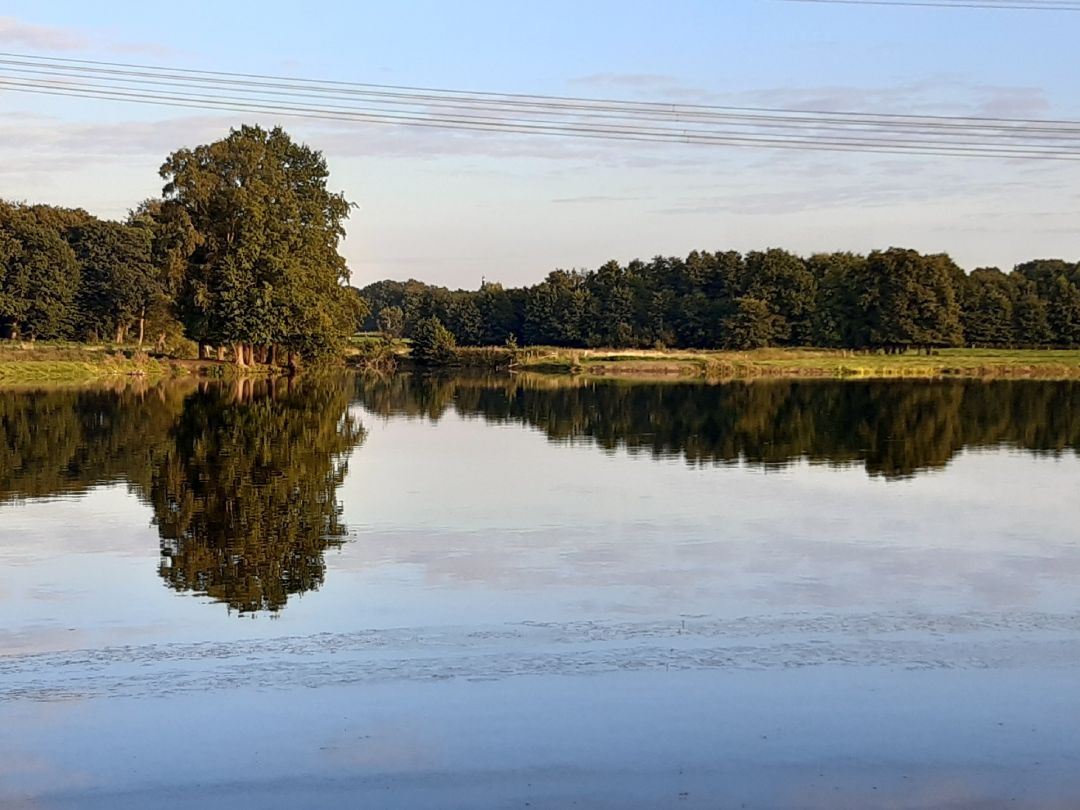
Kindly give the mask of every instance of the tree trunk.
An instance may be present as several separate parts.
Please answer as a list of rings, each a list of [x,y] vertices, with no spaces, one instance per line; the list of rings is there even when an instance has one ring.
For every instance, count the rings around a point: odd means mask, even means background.
[[[277,358],[278,348],[277,344],[270,344],[268,355],[267,364],[271,366],[277,366]]]
[[[246,367],[245,354],[245,348],[243,344],[239,343],[235,343],[233,347],[234,351],[235,364],[239,367]]]
[[[216,346],[216,357],[218,361],[223,362],[225,361],[226,348],[223,346]]]
[[[287,367],[288,365],[289,374],[292,375],[296,373],[298,366],[295,352],[291,351],[288,352]]]
[[[138,345],[141,349],[142,345],[143,347],[145,327],[145,311],[141,311],[138,321]]]
[[[245,348],[246,356],[246,364],[250,366],[255,366],[254,346],[251,344],[247,344]]]
[[[115,331],[114,344],[121,344],[123,341],[123,328],[121,325],[117,325]]]

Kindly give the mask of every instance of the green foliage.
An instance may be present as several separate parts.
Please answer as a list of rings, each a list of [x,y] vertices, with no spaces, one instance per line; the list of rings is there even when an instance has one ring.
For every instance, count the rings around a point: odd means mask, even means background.
[[[1080,345],[1076,324],[1080,323],[1080,274],[1074,265],[1059,261],[1030,263],[1009,274],[979,269],[969,277],[948,257],[892,248],[865,256],[851,253],[818,254],[805,259],[778,248],[741,255],[735,252],[693,252],[684,259],[658,256],[649,261],[609,262],[593,272],[556,270],[536,285],[511,290],[486,282],[478,291],[450,290],[413,281],[379,281],[361,290],[377,312],[394,307],[403,311],[403,334],[412,336],[421,320],[437,317],[462,345],[502,345],[510,334],[521,335],[527,345],[634,348],[725,348],[767,346],[807,346],[902,351],[964,345],[1007,346]],[[364,322],[375,330],[376,318]]]
[[[110,222],[92,220],[69,230],[68,238],[81,268],[81,281],[77,303],[80,324],[76,331],[94,341],[109,336],[117,343],[122,343],[126,332],[133,321],[153,309],[165,295],[151,258],[152,235],[147,229]]]
[[[759,345],[768,345],[774,342],[796,345],[807,345],[812,337],[812,319],[817,297],[817,279],[802,259],[784,250],[772,249],[764,252],[752,252],[746,255],[743,269],[744,277],[741,287],[744,299],[761,301],[771,317],[762,321],[769,321],[767,342]]]
[[[314,358],[339,352],[356,329],[430,342],[433,318],[463,347],[505,345],[512,334],[527,344],[560,347],[697,349],[813,346],[898,353],[954,347],[1080,347],[1080,265],[1057,259],[1026,262],[1008,273],[982,267],[968,276],[948,257],[894,247],[864,256],[851,253],[818,254],[805,259],[785,250],[692,252],[684,258],[658,256],[648,261],[608,262],[594,270],[556,270],[532,287],[510,288],[483,280],[478,290],[453,290],[416,281],[379,281],[360,290],[347,286],[348,271],[338,249],[351,203],[327,189],[328,170],[322,154],[294,141],[282,130],[243,126],[216,142],[174,152],[161,167],[164,199],[143,201],[122,223],[102,221],[80,209],[0,203],[0,336],[26,338],[110,338],[162,352],[191,340],[238,363],[295,364],[296,357]],[[442,348],[423,362],[446,362]]]
[[[56,339],[70,337],[76,318],[75,300],[79,287],[79,267],[74,254],[57,229],[39,217],[40,210],[0,202],[0,332],[10,337]]]
[[[430,317],[422,320],[417,324],[413,334],[411,348],[411,357],[416,361],[422,364],[433,365],[445,365],[453,361],[456,339],[437,317]]]
[[[396,306],[388,305],[379,310],[377,321],[377,325],[378,329],[387,340],[394,340],[398,339],[402,336],[404,328],[404,313],[400,307]]]
[[[199,239],[187,259],[184,281],[178,293],[179,308],[190,336],[203,342],[264,346],[279,345],[308,357],[336,351],[354,328],[363,306],[359,297],[343,286],[349,273],[337,248],[351,204],[342,195],[327,191],[328,169],[321,153],[294,142],[280,127],[267,131],[257,126],[243,126],[221,141],[173,152],[161,167],[166,202],[183,209]]]
[[[726,319],[724,330],[729,348],[740,349],[753,349],[769,346],[789,333],[788,325],[783,317],[775,313],[768,303],[758,298],[745,296],[736,300],[735,312]]]
[[[853,280],[860,291],[859,307],[865,315],[866,329],[864,336],[866,345],[896,349],[905,349],[912,346],[945,346],[958,345],[962,338],[959,303],[956,294],[956,281],[963,276],[947,256],[924,256],[912,250],[892,248],[886,251],[874,251],[869,255],[860,275]]]

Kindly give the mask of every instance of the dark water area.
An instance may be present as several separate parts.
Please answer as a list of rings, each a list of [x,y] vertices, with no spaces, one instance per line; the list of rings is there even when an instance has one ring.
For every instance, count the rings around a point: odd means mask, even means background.
[[[342,377],[0,391],[0,807],[183,807],[196,784],[204,807],[534,807],[971,808],[1080,806],[1080,591],[1080,383],[1027,381],[768,381],[723,384],[598,382],[546,377]]]

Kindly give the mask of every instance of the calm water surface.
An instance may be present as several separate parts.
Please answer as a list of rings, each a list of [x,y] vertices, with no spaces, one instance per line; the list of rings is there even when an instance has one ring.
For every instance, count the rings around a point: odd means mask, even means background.
[[[430,379],[400,375],[377,381],[346,377],[285,382],[0,392],[0,807],[523,807],[974,808],[1072,808],[1080,801],[1080,384],[1032,382],[764,382],[728,385],[584,383],[561,379]]]

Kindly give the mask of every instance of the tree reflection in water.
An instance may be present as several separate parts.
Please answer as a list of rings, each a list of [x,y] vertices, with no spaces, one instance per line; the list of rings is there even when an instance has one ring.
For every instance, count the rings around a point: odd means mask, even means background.
[[[0,391],[0,501],[76,495],[98,485],[122,482],[152,509],[161,544],[160,575],[172,589],[206,595],[242,613],[280,610],[291,596],[319,588],[325,574],[324,552],[341,544],[346,534],[336,493],[345,476],[348,455],[363,439],[363,430],[347,411],[355,399],[375,414],[439,420],[446,412],[532,426],[557,442],[587,440],[602,448],[681,458],[694,465],[744,463],[775,467],[806,459],[814,463],[864,466],[868,474],[894,480],[942,467],[964,448],[1007,447],[1048,454],[1080,451],[1080,383],[1027,381],[912,381],[890,382],[762,381],[723,384],[590,382],[563,378],[447,378],[398,375],[382,378],[310,378],[87,389]]]
[[[280,610],[291,595],[317,589],[324,579],[324,550],[342,544],[345,533],[335,492],[346,474],[348,453],[363,439],[362,427],[346,412],[351,391],[343,379],[309,378],[295,381],[239,380],[233,383],[88,390],[0,391],[0,501],[77,494],[96,485],[124,480],[138,497],[152,506],[161,541],[160,574],[172,589],[202,593],[241,612]]]
[[[325,549],[340,545],[345,534],[336,493],[346,474],[346,454],[361,438],[361,429],[347,413],[348,395],[343,386],[242,380],[230,388],[210,387],[189,398],[153,473],[149,493],[162,543],[161,575],[174,589],[200,591],[241,611],[279,610],[291,595],[317,589],[323,581]]]
[[[945,466],[961,449],[1010,446],[1038,453],[1080,452],[1080,383],[1032,381],[757,381],[716,384],[585,381],[528,375],[486,379],[399,375],[358,382],[358,398],[372,412],[438,419],[449,409],[464,416],[479,416],[494,423],[515,422],[534,426],[556,442],[587,438],[603,449],[624,448],[631,453],[648,453],[657,457],[681,457],[693,464],[746,462],[766,466],[785,466],[799,460],[838,465],[863,464],[868,474],[895,480]]]

